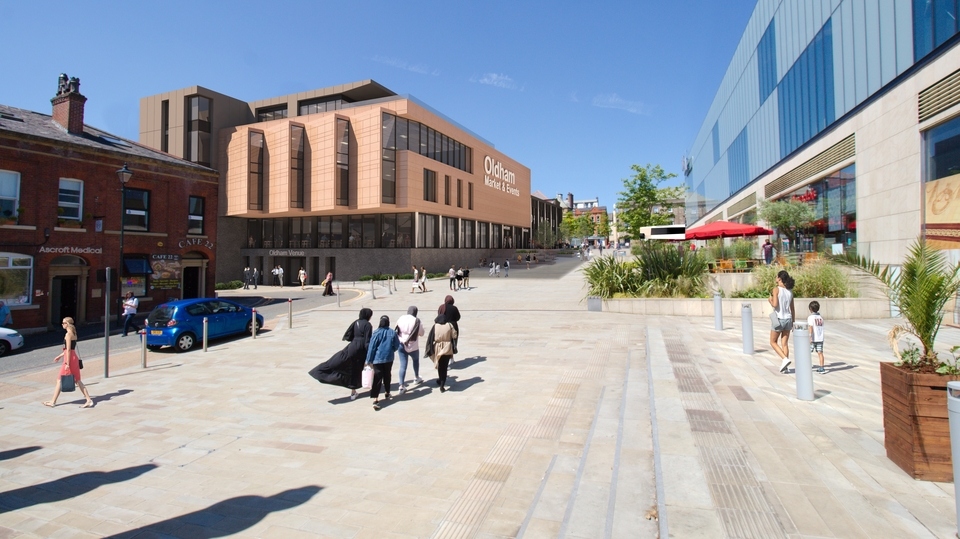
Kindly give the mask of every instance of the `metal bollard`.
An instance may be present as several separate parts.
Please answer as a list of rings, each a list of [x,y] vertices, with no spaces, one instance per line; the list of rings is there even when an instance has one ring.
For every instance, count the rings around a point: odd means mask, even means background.
[[[805,324],[799,324],[795,323],[793,328],[794,354],[794,362],[796,379],[797,395],[797,399],[810,401],[814,400],[813,379],[812,375],[809,330]]]
[[[256,339],[257,333],[257,325],[256,310],[254,307],[252,310],[252,316],[251,331],[253,339]]]
[[[373,280],[370,281],[371,287],[371,291],[372,297],[375,301],[376,298]]]
[[[147,340],[146,342],[147,330],[142,328],[138,333],[141,338],[141,368],[147,368]]]
[[[743,303],[741,312],[742,318],[743,353],[752,355],[755,351],[754,344],[752,306],[748,303]]]
[[[203,351],[207,353],[208,347],[208,328],[209,322],[208,317],[203,317]]]
[[[714,307],[715,329],[718,330],[723,330],[722,300],[722,296],[718,293],[714,293]]]
[[[338,308],[340,307],[340,291],[339,284],[337,284],[336,288],[337,294],[336,292]]]
[[[395,292],[399,292],[398,291],[396,284],[396,277],[392,275],[393,289]]]
[[[960,483],[957,479],[960,475],[960,433],[960,382],[956,381],[947,381],[947,403],[952,462],[954,479],[956,520],[958,536],[960,536]]]
[[[390,283],[389,277],[385,280],[385,284],[388,291],[389,295],[392,295],[393,294],[393,290]]]
[[[293,319],[292,298],[288,298],[288,329],[292,329],[293,325]]]

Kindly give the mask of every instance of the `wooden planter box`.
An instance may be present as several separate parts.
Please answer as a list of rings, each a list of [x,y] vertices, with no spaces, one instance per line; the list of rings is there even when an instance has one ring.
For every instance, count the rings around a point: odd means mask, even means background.
[[[888,457],[906,472],[916,479],[941,482],[953,482],[953,476],[946,394],[947,382],[960,380],[959,376],[947,376],[932,374],[917,374],[902,370],[888,362],[880,364],[885,449]]]

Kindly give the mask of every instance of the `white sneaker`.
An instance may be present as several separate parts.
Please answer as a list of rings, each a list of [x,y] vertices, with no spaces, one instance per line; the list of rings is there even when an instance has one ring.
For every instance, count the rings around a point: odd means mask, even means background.
[[[425,381],[422,378],[418,377],[417,376],[415,380],[417,384],[421,384]]]
[[[401,385],[399,388],[398,394],[401,395],[405,393],[407,389],[406,388],[405,386]]]
[[[785,358],[783,361],[779,370],[779,372],[783,373],[787,373],[788,371],[788,367],[791,363],[791,361],[789,358]]]

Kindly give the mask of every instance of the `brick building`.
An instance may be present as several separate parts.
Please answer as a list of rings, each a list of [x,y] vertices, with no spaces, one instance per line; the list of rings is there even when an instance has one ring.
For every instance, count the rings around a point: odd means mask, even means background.
[[[167,299],[212,296],[214,291],[218,181],[217,172],[83,124],[84,97],[79,90],[79,80],[61,75],[57,94],[52,100],[52,115],[0,105],[0,298],[12,309],[16,329],[37,329],[59,327],[62,317],[71,316],[79,323],[103,321],[105,284],[98,279],[99,270],[120,266],[120,220],[123,211],[123,247],[124,268],[120,292],[132,291],[140,298],[142,313]],[[133,173],[124,188],[117,173],[124,165]],[[116,317],[119,302],[109,310]],[[116,288],[110,298],[118,298]]]

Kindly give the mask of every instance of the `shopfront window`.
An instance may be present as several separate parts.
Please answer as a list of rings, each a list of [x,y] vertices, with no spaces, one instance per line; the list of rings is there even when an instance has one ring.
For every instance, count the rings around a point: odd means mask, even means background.
[[[131,188],[124,188],[124,195],[125,200],[123,225],[124,230],[133,231],[149,231],[150,197],[150,191]]]
[[[435,248],[439,247],[439,219],[437,215],[423,214],[419,214],[418,239],[418,247],[427,248]]]
[[[413,245],[413,235],[414,231],[413,222],[413,213],[404,213],[402,214],[398,214],[397,224],[398,236],[398,246],[402,248],[411,248]]]
[[[153,271],[147,256],[143,255],[134,254],[124,256],[124,272],[121,279],[121,289],[120,293],[122,298],[128,292],[132,292],[135,297],[143,297],[147,295],[147,278]]]
[[[463,248],[471,249],[475,247],[475,222],[471,220],[461,220],[461,225],[462,231],[461,236],[462,240],[461,244]]]
[[[444,217],[442,220],[442,247],[447,248],[458,248],[458,219],[449,217]]]
[[[814,220],[811,226],[800,231],[798,248],[805,252],[842,252],[856,247],[856,183],[855,164],[847,167],[794,191],[781,199],[805,202],[814,209]]]
[[[20,305],[26,305],[31,303],[31,295],[33,276],[33,257],[17,253],[0,252],[0,298],[7,306]]]
[[[926,241],[934,248],[955,250],[960,249],[960,202],[957,197],[960,192],[960,116],[924,132],[923,140],[924,165],[923,170],[925,197],[924,225]]]

